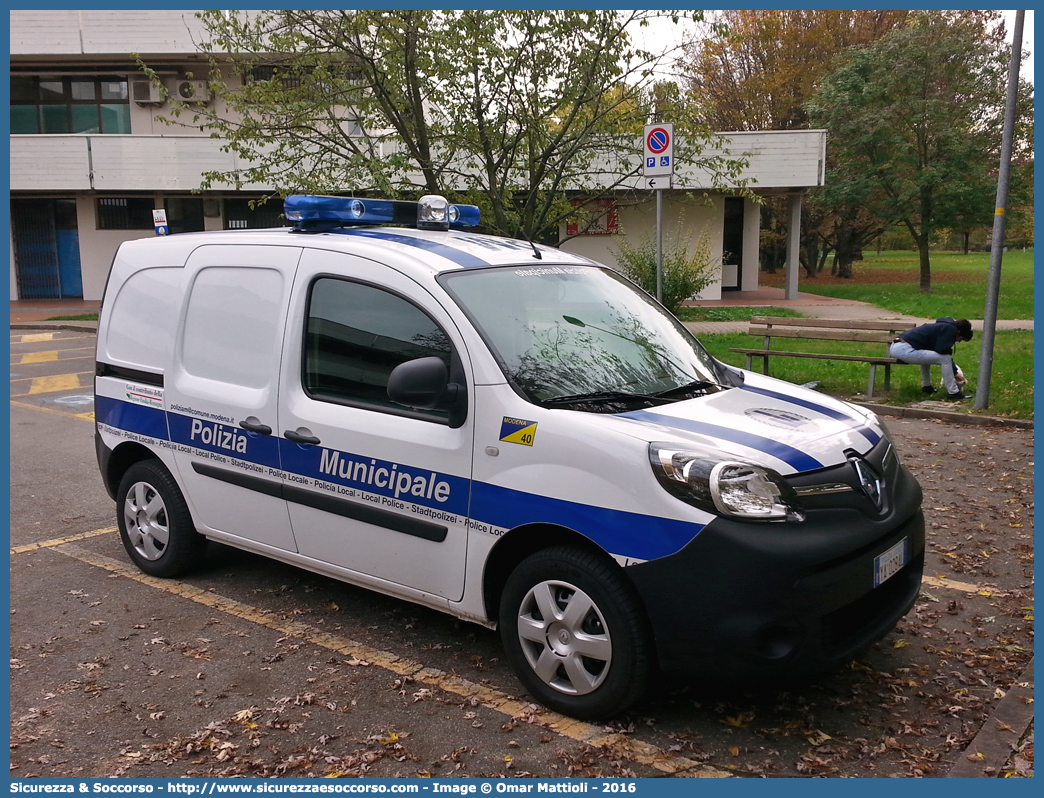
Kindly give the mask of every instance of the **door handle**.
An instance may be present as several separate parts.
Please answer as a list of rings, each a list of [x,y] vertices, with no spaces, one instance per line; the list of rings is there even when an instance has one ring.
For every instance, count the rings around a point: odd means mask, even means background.
[[[284,431],[283,436],[292,442],[311,445],[320,445],[320,439],[314,436],[306,429],[300,427],[305,431],[300,432],[289,430]]]
[[[239,422],[239,426],[245,430],[263,435],[271,435],[272,431],[271,427],[260,422],[256,417],[251,416]]]

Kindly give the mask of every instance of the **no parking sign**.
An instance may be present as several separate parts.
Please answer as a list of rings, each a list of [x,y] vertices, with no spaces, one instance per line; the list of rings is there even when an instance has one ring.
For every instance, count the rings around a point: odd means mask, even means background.
[[[644,131],[644,169],[643,173],[645,177],[671,176],[674,172],[674,163],[673,152],[674,144],[673,123],[659,123],[645,126]]]

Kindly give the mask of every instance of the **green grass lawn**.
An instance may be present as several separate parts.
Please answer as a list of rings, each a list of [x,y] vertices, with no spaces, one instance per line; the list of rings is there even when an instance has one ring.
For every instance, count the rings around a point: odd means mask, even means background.
[[[908,251],[881,252],[881,256],[866,250],[863,261],[855,263],[853,279],[845,280],[829,277],[829,271],[811,279],[801,270],[798,290],[808,293],[867,302],[890,311],[925,318],[945,316],[984,319],[990,252],[969,253],[935,252],[931,253],[932,291],[926,294],[919,292],[919,262],[917,253]],[[1033,319],[1034,304],[1033,299],[1033,251],[1020,251],[1005,252],[1002,261],[998,319]],[[782,285],[783,273],[772,275],[762,273],[760,277],[763,285]]]
[[[996,335],[990,386],[989,407],[981,413],[985,415],[1027,419],[1033,419],[1034,382],[1033,381],[1033,331],[998,331]],[[796,384],[817,383],[816,390],[845,399],[865,401],[869,372],[868,364],[793,358],[769,358],[770,375]],[[918,366],[892,366],[891,391],[884,391],[884,368],[878,367],[873,402],[902,406],[938,397],[925,397],[921,391],[920,371]],[[700,336],[700,340],[715,357],[731,365],[745,367],[746,355],[727,352],[729,348],[753,348],[761,346],[761,338],[744,334]],[[823,341],[801,341],[792,351],[884,355],[884,344],[860,344]],[[964,392],[974,398],[980,355],[980,340],[978,336],[971,342],[959,344],[954,357],[970,381]],[[971,412],[973,399],[951,405],[957,412]],[[933,383],[938,387],[941,379],[938,368],[932,367]],[[755,356],[752,369],[761,372],[761,361]],[[796,342],[788,342],[788,348]]]
[[[49,317],[46,321],[98,321],[99,315],[97,312],[74,315],[69,315]]]

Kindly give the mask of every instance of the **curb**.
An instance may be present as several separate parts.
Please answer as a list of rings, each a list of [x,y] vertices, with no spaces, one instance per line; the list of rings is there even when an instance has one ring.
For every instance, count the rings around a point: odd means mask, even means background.
[[[98,328],[98,322],[13,322],[9,325],[11,330],[63,330],[96,333]]]
[[[851,401],[851,403],[870,410],[880,415],[917,419],[936,419],[958,424],[977,426],[1004,426],[1012,428],[1034,429],[1034,420],[1016,419],[1002,417],[980,416],[942,410],[933,410],[920,408],[904,407]]]
[[[946,775],[947,778],[995,778],[1003,776],[1001,771],[1033,720],[1034,659],[1031,659],[1017,681],[1006,693],[975,737]]]

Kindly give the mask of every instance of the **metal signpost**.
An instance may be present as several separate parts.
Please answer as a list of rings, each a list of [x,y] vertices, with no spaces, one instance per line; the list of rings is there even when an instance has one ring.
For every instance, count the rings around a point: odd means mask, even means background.
[[[644,126],[644,147],[643,172],[647,188],[657,192],[656,226],[657,230],[656,281],[656,299],[662,302],[662,189],[671,187],[674,170],[674,160],[673,156],[674,142],[673,123],[660,123]]]
[[[980,411],[988,406],[991,381],[1005,231],[1005,214],[1009,185],[1010,165],[1012,154],[1017,93],[1020,69],[1024,20],[1024,10],[1017,10],[1016,14],[1009,69],[1005,119],[1002,134],[1002,144],[986,300],[977,384],[973,410]]]

